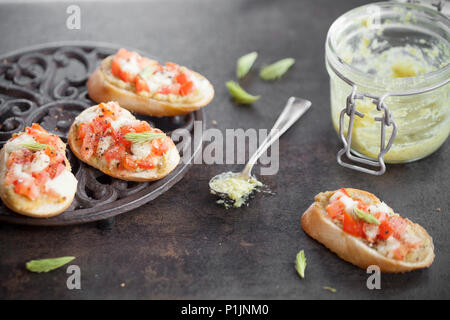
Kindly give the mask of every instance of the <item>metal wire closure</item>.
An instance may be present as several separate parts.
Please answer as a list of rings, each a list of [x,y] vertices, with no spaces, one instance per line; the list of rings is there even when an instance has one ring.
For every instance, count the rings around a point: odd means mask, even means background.
[[[337,154],[337,162],[342,166],[363,172],[375,175],[381,175],[385,172],[386,168],[384,161],[384,156],[391,147],[397,133],[397,125],[393,120],[390,112],[384,102],[386,95],[380,98],[365,94],[357,94],[357,85],[353,85],[352,93],[347,98],[347,103],[346,108],[341,111],[339,122],[339,135],[344,146]],[[365,115],[356,110],[356,105],[355,100],[359,99],[363,99],[366,97],[371,98],[378,111],[385,111],[381,117],[376,117],[375,120],[381,122],[381,132],[380,151],[378,155],[377,161],[375,161],[352,154],[351,147],[351,143],[354,119],[355,115],[363,118]],[[345,154],[349,160],[380,168],[379,170],[374,170],[344,162],[341,157]],[[385,134],[387,126],[393,126],[393,130],[386,147],[385,144]],[[344,135],[344,121],[345,115],[350,116],[347,136]]]
[[[385,103],[386,98],[393,96],[410,96],[425,93],[436,89],[450,83],[450,77],[442,82],[430,87],[413,90],[398,92],[389,92],[380,97],[366,93],[358,93],[356,84],[344,76],[333,67],[331,63],[327,61],[328,66],[334,71],[337,76],[352,87],[352,93],[347,97],[346,106],[340,113],[339,126],[339,135],[344,147],[337,153],[337,162],[342,166],[362,172],[374,175],[381,175],[385,173],[386,169],[384,157],[391,147],[397,134],[397,126],[390,111]],[[356,100],[368,98],[375,104],[378,111],[384,111],[382,117],[376,117],[375,120],[381,122],[380,151],[376,161],[356,154],[351,148],[352,133],[355,116],[363,118],[365,115],[356,110]],[[345,154],[349,160],[378,168],[378,170],[369,169],[358,165],[345,162],[341,158]],[[392,133],[387,144],[385,143],[386,131],[386,127],[393,127]],[[349,123],[346,137],[344,134],[344,121],[345,115],[349,116]]]

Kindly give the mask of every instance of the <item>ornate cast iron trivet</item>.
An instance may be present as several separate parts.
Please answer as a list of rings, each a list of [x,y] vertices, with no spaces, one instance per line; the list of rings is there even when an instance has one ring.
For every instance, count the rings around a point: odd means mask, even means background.
[[[13,133],[22,131],[25,127],[35,122],[39,123],[50,132],[58,135],[67,143],[66,135],[73,120],[82,110],[96,104],[89,99],[85,85],[89,76],[106,56],[113,54],[119,47],[105,44],[76,42],[59,44],[49,44],[17,51],[0,57],[0,144],[3,145]],[[51,226],[77,224],[101,220],[101,227],[110,227],[114,216],[136,208],[154,199],[165,192],[185,175],[190,165],[190,161],[181,162],[171,174],[159,181],[147,183],[128,182],[112,178],[78,160],[67,147],[68,157],[78,180],[78,188],[74,201],[69,209],[56,217],[45,219],[31,218],[16,214],[0,203],[0,221],[19,224]],[[136,115],[137,118],[145,120],[169,134],[176,128],[186,128],[191,134],[190,150],[193,156],[201,145],[201,140],[196,142],[193,136],[193,125],[196,120],[203,121],[203,111],[201,110],[181,117],[157,118]]]

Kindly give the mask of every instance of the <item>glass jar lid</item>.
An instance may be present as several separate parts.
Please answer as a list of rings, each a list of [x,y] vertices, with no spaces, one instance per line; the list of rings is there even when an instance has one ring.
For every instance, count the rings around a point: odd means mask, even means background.
[[[354,83],[363,88],[370,88],[371,93],[379,95],[388,91],[402,92],[435,86],[446,82],[450,77],[450,20],[435,10],[414,4],[390,2],[382,2],[367,5],[351,10],[340,17],[333,23],[328,32],[326,43],[326,56],[327,62],[335,72]]]

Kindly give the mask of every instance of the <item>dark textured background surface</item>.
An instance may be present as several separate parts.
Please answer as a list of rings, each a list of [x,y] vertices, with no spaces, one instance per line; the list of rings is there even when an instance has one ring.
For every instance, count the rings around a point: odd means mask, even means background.
[[[65,26],[67,4],[1,4],[0,9],[0,54],[27,46],[53,41],[74,40],[91,40],[116,43],[141,49],[157,57],[189,66],[207,76],[216,87],[216,98],[206,109],[207,127],[216,119],[218,128],[270,128],[289,95],[304,97],[313,102],[313,107],[280,141],[281,160],[279,174],[261,179],[278,195],[257,196],[248,208],[226,211],[216,205],[208,192],[207,181],[216,173],[238,167],[222,165],[194,165],[184,179],[157,200],[134,211],[118,216],[113,230],[103,231],[92,224],[58,228],[38,228],[0,224],[0,298],[84,298],[273,298],[277,299],[340,298],[380,299],[450,298],[449,195],[449,142],[427,159],[405,165],[389,166],[387,174],[377,178],[338,167],[334,157],[340,146],[330,121],[328,76],[324,66],[324,41],[328,27],[340,14],[364,2],[358,1],[208,1],[204,0],[160,1],[141,3],[81,3],[82,30],[68,30]],[[382,290],[371,291],[366,288],[367,273],[339,259],[321,245],[305,235],[299,224],[300,215],[308,207],[317,192],[348,186],[370,190],[393,207],[424,226],[434,238],[437,258],[431,268],[402,275],[382,275]],[[272,83],[262,82],[255,72],[246,79],[245,86],[250,92],[262,95],[262,99],[250,107],[235,106],[229,99],[223,82],[234,78],[237,57],[254,50],[260,54],[256,67],[290,55],[298,61],[282,80]],[[80,266],[82,275],[82,290],[67,290],[65,267],[47,274],[32,274],[25,270],[24,263],[32,258],[76,255],[74,263]],[[304,248],[308,261],[305,280],[299,279],[294,269],[295,254]],[[322,289],[323,285],[337,288],[336,294]]]

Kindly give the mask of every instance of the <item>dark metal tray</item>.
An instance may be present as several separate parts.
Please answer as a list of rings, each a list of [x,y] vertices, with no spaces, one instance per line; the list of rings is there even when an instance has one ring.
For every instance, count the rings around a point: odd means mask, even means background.
[[[66,142],[69,128],[74,119],[82,110],[96,104],[89,99],[85,85],[89,76],[104,58],[114,53],[120,47],[107,44],[84,42],[71,42],[60,44],[46,44],[36,47],[23,49],[0,57],[0,145],[4,144],[13,133],[22,131],[34,122],[39,123],[50,132],[59,136]],[[158,181],[145,183],[128,182],[112,178],[78,160],[67,147],[67,154],[78,183],[77,193],[71,206],[63,213],[55,217],[43,219],[31,218],[14,213],[1,202],[0,209],[0,221],[18,224],[54,226],[76,224],[102,220],[111,222],[112,217],[138,207],[154,199],[165,192],[185,175],[192,161],[182,161],[171,174]],[[136,115],[137,118],[148,121],[152,126],[159,128],[168,134],[179,128],[185,128],[191,133],[190,146],[192,158],[201,145],[201,140],[196,142],[193,136],[193,121],[203,121],[203,111],[199,110],[185,116],[160,118]]]

